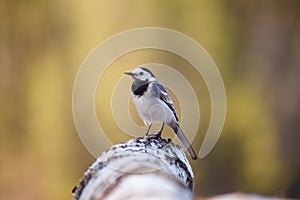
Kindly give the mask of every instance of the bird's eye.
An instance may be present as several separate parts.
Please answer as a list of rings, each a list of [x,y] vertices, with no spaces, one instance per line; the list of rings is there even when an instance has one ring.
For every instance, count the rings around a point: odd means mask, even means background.
[[[140,72],[139,75],[143,75],[143,72]]]

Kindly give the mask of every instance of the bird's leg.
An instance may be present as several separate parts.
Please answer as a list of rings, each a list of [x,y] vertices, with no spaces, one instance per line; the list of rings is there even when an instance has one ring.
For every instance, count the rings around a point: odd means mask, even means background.
[[[162,133],[165,123],[164,121],[162,125],[162,126],[159,132],[158,133],[159,138],[160,137]]]
[[[150,124],[145,135],[148,136],[149,134],[149,132],[151,128],[152,124]]]

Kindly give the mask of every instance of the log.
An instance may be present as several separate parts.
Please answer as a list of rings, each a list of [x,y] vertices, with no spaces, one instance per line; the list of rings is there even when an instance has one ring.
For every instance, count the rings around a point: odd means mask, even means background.
[[[178,145],[174,144],[170,139],[166,140],[161,138],[156,134],[153,135],[137,138],[113,146],[101,154],[97,159],[85,173],[83,178],[73,190],[73,200],[107,200],[128,199],[133,200],[137,199],[142,200],[159,199],[168,200],[183,200],[193,200],[194,175],[191,167],[182,148]]]
[[[218,195],[208,198],[198,198],[195,200],[283,200],[286,198],[280,198],[264,196],[257,194],[251,194],[236,192],[232,193],[225,194],[219,195]]]

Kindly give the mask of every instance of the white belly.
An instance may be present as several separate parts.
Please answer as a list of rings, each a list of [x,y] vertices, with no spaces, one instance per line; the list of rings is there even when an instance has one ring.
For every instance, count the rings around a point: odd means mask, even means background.
[[[150,97],[147,93],[141,97],[133,95],[133,101],[139,114],[145,125],[148,125],[153,123],[157,123],[164,122],[168,124],[173,120],[175,120],[174,114],[173,113],[167,105],[161,100],[157,98]]]

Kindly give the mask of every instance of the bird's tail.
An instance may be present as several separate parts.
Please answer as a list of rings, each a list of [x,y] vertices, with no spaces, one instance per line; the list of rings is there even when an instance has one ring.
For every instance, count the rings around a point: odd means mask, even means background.
[[[171,127],[176,134],[179,139],[188,152],[191,158],[195,160],[197,159],[197,156],[190,143],[184,134],[182,130],[178,124],[179,123],[174,123],[173,127],[172,125]]]

